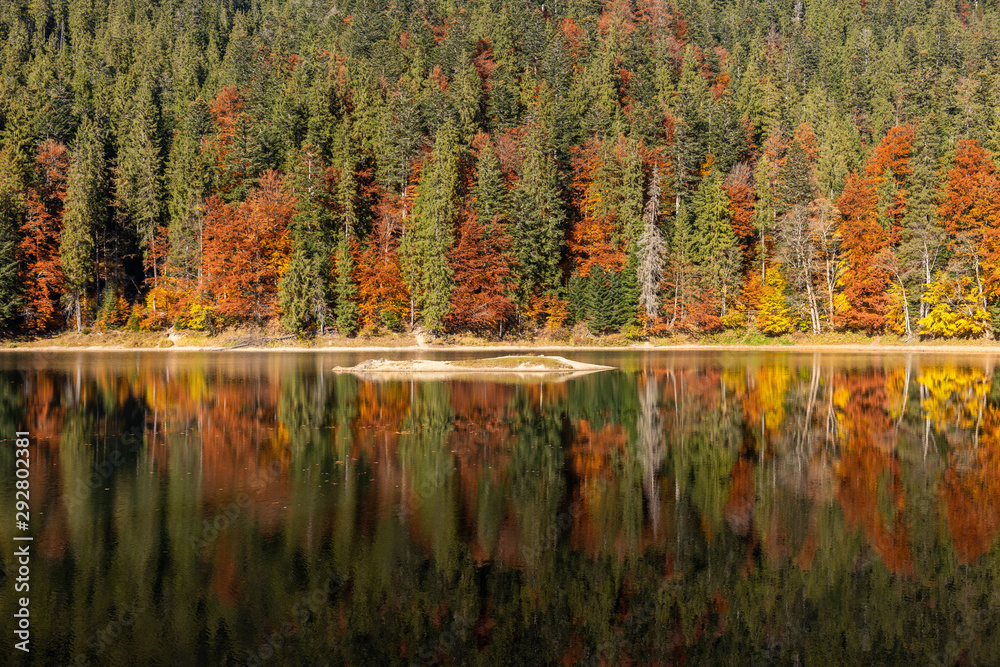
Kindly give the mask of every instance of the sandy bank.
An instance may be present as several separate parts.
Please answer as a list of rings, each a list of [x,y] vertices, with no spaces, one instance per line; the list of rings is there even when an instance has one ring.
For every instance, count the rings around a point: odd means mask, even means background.
[[[364,361],[352,367],[337,367],[332,370],[338,372],[373,374],[390,373],[395,375],[402,374],[437,374],[441,373],[454,374],[533,374],[576,373],[610,370],[614,367],[579,362],[556,356],[538,356],[518,355],[487,359],[446,361],[434,360],[404,360],[372,359]]]

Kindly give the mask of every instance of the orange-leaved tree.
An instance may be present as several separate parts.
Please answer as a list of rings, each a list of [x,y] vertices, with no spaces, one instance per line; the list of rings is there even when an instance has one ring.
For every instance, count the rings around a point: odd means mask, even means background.
[[[749,163],[743,162],[734,165],[724,183],[723,187],[730,201],[731,218],[730,223],[744,256],[745,263],[749,264],[756,239],[756,228],[754,224],[754,207],[755,201],[754,194],[753,171]]]
[[[891,128],[876,148],[865,167],[865,174],[870,179],[877,194],[877,214],[890,234],[890,240],[895,241],[906,210],[907,189],[912,175],[910,160],[915,133],[913,125],[904,125]]]
[[[588,276],[593,265],[599,265],[607,271],[618,272],[625,263],[625,255],[621,246],[623,238],[619,225],[619,214],[616,200],[615,173],[619,167],[607,147],[598,138],[591,138],[580,147],[575,149],[572,161],[574,176],[573,182],[574,202],[578,215],[571,227],[569,238],[569,253],[575,259],[577,275]]]
[[[408,311],[410,296],[403,278],[398,253],[398,242],[395,233],[401,226],[401,215],[400,206],[407,203],[387,191],[382,191],[380,200],[376,207],[377,215],[374,228],[367,241],[357,263],[356,274],[358,278],[358,314],[363,328],[372,329],[382,326],[393,328],[401,325]]]
[[[22,227],[23,236],[19,246],[19,252],[23,283],[25,287],[26,324],[32,329],[47,329],[57,324],[58,301],[65,288],[59,255],[62,226],[63,203],[66,193],[69,165],[69,157],[65,146],[50,139],[38,147],[33,181],[28,185],[25,222]]]
[[[455,285],[450,299],[451,309],[444,322],[449,329],[496,330],[502,336],[505,322],[509,321],[516,309],[510,297],[515,288],[512,269],[516,263],[509,240],[502,225],[479,225],[475,211],[465,211],[458,237],[449,254],[448,260],[452,268]]]
[[[1000,181],[992,155],[973,140],[959,140],[953,166],[949,171],[944,200],[938,212],[949,234],[955,260],[964,264],[961,271],[975,278],[977,286],[985,298],[1000,295],[1000,209]]]
[[[841,291],[836,300],[838,323],[849,328],[877,331],[884,327],[888,301],[887,288],[891,280],[890,271],[874,260],[889,244],[889,232],[879,222],[877,211],[877,195],[872,179],[859,176],[856,172],[852,172],[846,179],[843,193],[837,201],[837,207],[840,212],[839,229],[842,241],[841,246],[845,262],[845,269],[839,281]]]
[[[216,196],[209,200],[205,228],[204,263],[209,291],[215,296],[216,314],[234,320],[253,320],[260,324],[278,313],[277,284],[287,267],[290,254],[289,224],[294,214],[294,200],[284,189],[278,174],[271,169],[262,175],[258,186],[245,201],[238,205],[226,205]]]

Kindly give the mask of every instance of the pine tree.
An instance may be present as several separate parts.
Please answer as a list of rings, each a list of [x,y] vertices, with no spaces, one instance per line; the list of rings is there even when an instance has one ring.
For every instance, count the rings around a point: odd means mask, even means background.
[[[616,276],[607,272],[600,265],[596,265],[592,268],[588,281],[588,308],[590,315],[589,329],[594,333],[599,334],[610,333],[619,329],[621,325],[621,303],[618,293],[618,287]]]
[[[417,192],[411,228],[405,233],[400,249],[407,281],[415,308],[419,308],[424,325],[431,331],[437,333],[443,331],[452,285],[452,271],[446,260],[448,249],[452,243],[457,207],[458,185],[458,149],[457,134],[453,123],[450,119],[437,133],[433,150],[424,168]]]
[[[725,316],[728,301],[738,292],[736,285],[739,268],[740,253],[737,244],[737,240],[732,228],[730,202],[722,186],[722,176],[715,169],[703,179],[693,201],[695,219],[694,232],[697,239],[696,250],[691,256],[707,286],[721,296],[721,314]]]
[[[289,265],[278,286],[283,325],[292,332],[300,335],[315,323],[313,304],[314,276],[310,254],[302,243],[296,245],[291,257]]]
[[[626,143],[622,169],[622,181],[620,186],[618,212],[619,224],[624,240],[624,245],[628,252],[634,252],[638,239],[643,231],[643,184],[644,178],[642,160],[639,152],[639,148],[634,141],[630,140]]]
[[[618,299],[620,305],[618,309],[618,322],[619,328],[637,325],[640,299],[640,287],[637,274],[638,270],[638,259],[636,253],[631,253],[621,272],[617,275]]]
[[[529,128],[522,147],[523,158],[520,176],[512,194],[512,222],[510,226],[510,235],[519,265],[517,298],[523,306],[535,292],[552,292],[558,289],[561,282],[559,264],[561,257],[563,224],[565,220],[565,210],[559,192],[557,167],[552,158],[545,129],[536,124]]]
[[[477,162],[477,180],[474,195],[479,224],[488,228],[495,220],[502,222],[506,220],[509,199],[500,164],[492,142],[488,138],[480,152]]]
[[[120,162],[121,173],[116,190],[119,202],[123,203],[135,227],[135,233],[145,258],[145,266],[152,268],[153,288],[157,288],[159,275],[158,262],[152,259],[162,254],[164,250],[155,248],[158,228],[162,219],[164,194],[159,137],[159,115],[148,85],[143,85],[137,93],[131,112],[132,122],[122,148]]]
[[[169,273],[187,286],[193,285],[201,276],[201,254],[203,242],[204,205],[209,189],[209,165],[202,153],[201,140],[209,130],[211,123],[208,105],[199,98],[189,106],[174,135],[166,175],[166,186],[168,193],[168,231],[169,247],[167,263]]]
[[[358,315],[357,298],[357,288],[354,281],[354,261],[349,242],[341,241],[337,249],[335,269],[337,273],[336,288],[337,301],[335,310],[336,324],[339,331],[342,335],[351,336],[356,332]]]
[[[355,218],[352,186],[345,188],[338,187],[340,203],[339,211],[341,228],[334,219],[332,196],[326,181],[328,169],[316,146],[305,143],[296,154],[293,171],[286,177],[286,184],[295,198],[295,213],[291,225],[293,244],[301,247],[308,257],[308,278],[305,282],[311,291],[309,299],[313,313],[312,320],[322,335],[327,325],[330,298],[328,286],[330,281],[331,256],[336,252],[331,244],[339,235],[342,240],[355,225]],[[353,180],[353,174],[340,180]]]
[[[94,231],[103,225],[106,219],[107,199],[106,189],[107,181],[103,147],[98,128],[88,116],[81,124],[70,165],[60,250],[61,263],[69,300],[68,312],[75,320],[76,329],[80,331],[83,325],[82,303],[94,278]]]
[[[695,189],[699,172],[699,167],[705,156],[704,140],[707,135],[706,115],[709,105],[709,93],[705,80],[701,75],[700,68],[695,56],[695,47],[689,44],[685,52],[679,80],[673,98],[672,106],[677,120],[675,128],[676,190],[678,207],[681,198]]]
[[[903,218],[899,254],[905,276],[910,285],[907,291],[920,301],[919,319],[925,317],[929,307],[923,297],[935,274],[944,262],[946,234],[938,218],[940,179],[936,150],[937,139],[933,123],[928,120],[919,126],[916,134],[915,149],[911,160],[912,172],[906,210]]]
[[[10,325],[22,305],[24,288],[19,276],[18,248],[21,238],[21,222],[24,218],[26,205],[23,180],[20,173],[19,156],[13,155],[15,147],[7,146],[0,150],[0,330]]]
[[[810,160],[800,140],[794,139],[778,172],[775,196],[776,212],[780,215],[788,212],[796,206],[807,204],[815,198],[815,188]]]
[[[767,156],[763,155],[758,162],[754,176],[755,185],[756,205],[754,211],[754,224],[759,234],[759,240],[762,282],[766,279],[767,232],[775,225],[777,204],[774,189],[775,169],[773,164]]]

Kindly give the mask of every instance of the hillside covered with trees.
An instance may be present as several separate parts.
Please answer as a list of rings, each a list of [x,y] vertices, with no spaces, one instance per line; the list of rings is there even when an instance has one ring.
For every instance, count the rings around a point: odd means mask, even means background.
[[[421,326],[433,332],[470,331],[489,336],[584,323],[591,332],[703,332],[751,326],[767,334],[840,330],[932,336],[988,336],[1000,326],[1000,100],[1000,9],[997,2],[901,0],[564,0],[504,4],[496,0],[425,2],[203,0],[4,0],[0,29],[0,328],[36,333],[66,328],[203,329],[280,320],[290,331],[354,333]]]

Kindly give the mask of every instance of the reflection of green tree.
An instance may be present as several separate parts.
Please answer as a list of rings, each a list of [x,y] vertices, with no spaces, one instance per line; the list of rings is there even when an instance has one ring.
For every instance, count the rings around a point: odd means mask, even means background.
[[[682,415],[661,383],[628,373],[586,378],[538,405],[537,394],[520,390],[507,407],[506,467],[467,480],[456,473],[451,385],[438,382],[416,383],[397,449],[386,454],[402,473],[399,512],[376,511],[383,492],[369,481],[383,466],[357,455],[352,427],[362,407],[356,378],[279,365],[280,399],[264,409],[288,431],[292,454],[280,482],[290,486],[267,519],[247,510],[198,554],[190,548],[190,536],[220,510],[204,503],[208,490],[198,460],[206,444],[188,422],[162,423],[136,388],[84,374],[79,387],[55,370],[64,424],[55,483],[39,495],[37,530],[66,543],[33,561],[32,590],[40,661],[65,664],[84,651],[94,664],[157,664],[168,645],[170,663],[231,664],[243,660],[288,620],[297,627],[265,664],[368,663],[539,664],[573,656],[585,664],[665,661],[803,664],[928,662],[992,664],[1000,658],[1000,560],[995,549],[972,564],[958,564],[941,510],[940,479],[950,462],[922,445],[923,422],[915,385],[895,435],[914,569],[912,577],[891,574],[861,529],[846,524],[840,505],[791,477],[800,460],[829,455],[822,445],[828,386],[808,373],[792,374],[786,422],[762,460],[744,435],[739,410],[722,411],[688,397]],[[589,545],[576,543],[577,487],[563,450],[579,419],[626,428],[626,448],[612,454],[592,516],[599,539]],[[752,455],[754,499],[751,530],[738,533],[724,518],[734,462]],[[67,491],[88,478],[94,462],[124,445],[126,432],[143,434],[139,450],[128,455],[103,486],[69,509]],[[132,603],[144,610],[100,656],[86,646],[89,640]],[[0,386],[0,426],[30,422],[21,397]],[[299,625],[295,605],[312,591],[319,591],[305,623]],[[211,379],[217,385],[276,371],[249,370]],[[815,407],[806,418],[794,404],[815,393]],[[491,560],[476,560],[470,545],[475,535]],[[158,420],[161,440],[152,445],[148,424]],[[11,503],[14,489],[4,480],[0,500]],[[335,583],[329,596],[320,589],[330,573]],[[0,614],[14,613],[8,597],[3,597]],[[0,526],[0,538],[10,542],[10,526]]]
[[[449,573],[455,572],[457,554],[457,516],[455,504],[456,488],[454,477],[454,458],[448,448],[448,436],[454,425],[449,384],[437,382],[422,382],[417,384],[411,410],[403,425],[405,434],[401,435],[398,453],[403,479],[407,484],[403,491],[415,504],[415,516],[420,525],[419,530],[429,537],[432,543],[436,566]]]

